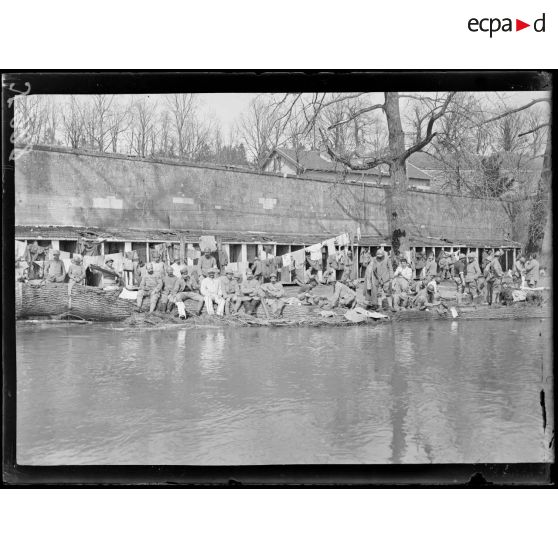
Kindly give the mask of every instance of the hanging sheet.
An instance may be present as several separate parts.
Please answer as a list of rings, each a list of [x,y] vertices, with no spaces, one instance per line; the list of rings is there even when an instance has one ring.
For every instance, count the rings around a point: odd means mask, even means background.
[[[293,262],[297,265],[302,265],[305,261],[305,251],[306,250],[302,249],[291,253],[291,257]]]
[[[290,267],[292,259],[292,254],[290,253],[288,253],[281,256],[282,260],[283,267]]]
[[[26,243],[21,241],[15,240],[15,256],[16,260],[21,257],[25,258],[26,248],[27,247]]]
[[[199,241],[200,249],[202,252],[205,248],[209,248],[212,252],[216,251],[217,247],[215,237],[213,236],[208,235],[206,236],[200,236]]]

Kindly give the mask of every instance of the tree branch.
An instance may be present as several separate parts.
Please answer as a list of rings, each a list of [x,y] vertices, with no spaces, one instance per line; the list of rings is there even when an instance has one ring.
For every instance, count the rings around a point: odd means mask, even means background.
[[[527,104],[515,109],[508,110],[501,114],[497,116],[485,121],[480,123],[479,125],[486,124],[498,120],[515,113],[519,112],[528,108],[538,103],[543,102],[550,102],[550,99],[536,99]]]
[[[364,171],[369,170],[383,164],[390,164],[391,160],[383,157],[374,158],[362,163],[355,163],[351,161],[350,157],[344,156],[338,153],[332,148],[331,144],[324,131],[320,128],[319,130],[327,152],[334,160],[340,162],[351,170]]]
[[[438,113],[432,115],[428,123],[425,138],[420,141],[405,151],[402,156],[403,160],[405,160],[414,153],[421,150],[430,143],[433,138],[437,135],[437,132],[433,132],[434,123],[445,114],[451,101],[455,95],[455,91],[448,94],[443,105]]]
[[[520,137],[536,132],[536,131],[545,127],[550,126],[550,123],[544,123],[528,131],[518,134],[518,137]]]
[[[384,108],[384,104],[378,104],[358,110],[354,113],[348,118],[331,125],[328,127],[328,131],[345,124],[353,120],[359,116],[365,113],[375,110]]]

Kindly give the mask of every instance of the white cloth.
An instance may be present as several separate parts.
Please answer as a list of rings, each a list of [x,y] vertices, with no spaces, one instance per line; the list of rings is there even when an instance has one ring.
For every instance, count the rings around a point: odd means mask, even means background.
[[[348,233],[343,233],[335,238],[339,246],[348,246],[350,243],[350,238]]]
[[[523,301],[527,300],[526,299],[526,291],[521,289],[517,289],[512,291],[512,297],[514,302]]]
[[[170,267],[173,269],[174,274],[176,277],[180,277],[180,271],[182,266],[178,263],[174,262]]]
[[[26,249],[26,243],[21,241],[15,240],[15,258],[17,259],[20,257],[24,257]]]
[[[299,265],[302,264],[305,260],[305,251],[306,250],[302,249],[291,253],[292,260],[293,260],[295,264]]]
[[[291,254],[292,253],[287,253],[282,256],[282,263],[283,267],[290,267],[292,259]]]
[[[126,300],[137,300],[138,295],[137,291],[127,290],[129,289],[123,288],[121,294],[120,292],[119,298]]]
[[[313,261],[317,261],[322,259],[322,252],[321,250],[322,244],[320,243],[313,245],[309,247],[310,253],[310,259]]]
[[[205,248],[209,248],[213,253],[217,248],[215,238],[214,236],[207,235],[205,236],[200,236],[199,242],[200,248],[202,252]]]

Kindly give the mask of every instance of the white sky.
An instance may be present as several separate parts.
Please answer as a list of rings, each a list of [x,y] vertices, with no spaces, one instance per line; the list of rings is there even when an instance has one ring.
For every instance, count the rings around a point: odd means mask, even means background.
[[[247,110],[251,100],[262,93],[216,93],[214,94],[199,94],[202,100],[205,114],[213,115],[221,124],[224,137],[227,137],[229,131],[242,112]],[[510,105],[520,106],[529,102],[534,99],[551,96],[548,92],[538,91],[527,91],[515,92],[507,91],[496,93],[509,100]],[[479,92],[479,95],[495,95],[495,92]]]

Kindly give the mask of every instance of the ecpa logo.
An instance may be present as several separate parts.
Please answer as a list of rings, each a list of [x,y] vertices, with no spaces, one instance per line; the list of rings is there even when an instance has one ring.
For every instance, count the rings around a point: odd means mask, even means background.
[[[472,32],[488,32],[491,39],[495,32],[513,32],[514,30],[512,22],[512,18],[484,18],[480,19],[476,18],[471,18],[468,22],[468,29]],[[541,17],[535,20],[532,26],[535,32],[545,32],[545,13],[543,13]],[[520,31],[529,27],[532,25],[516,18],[515,21],[515,31]]]

